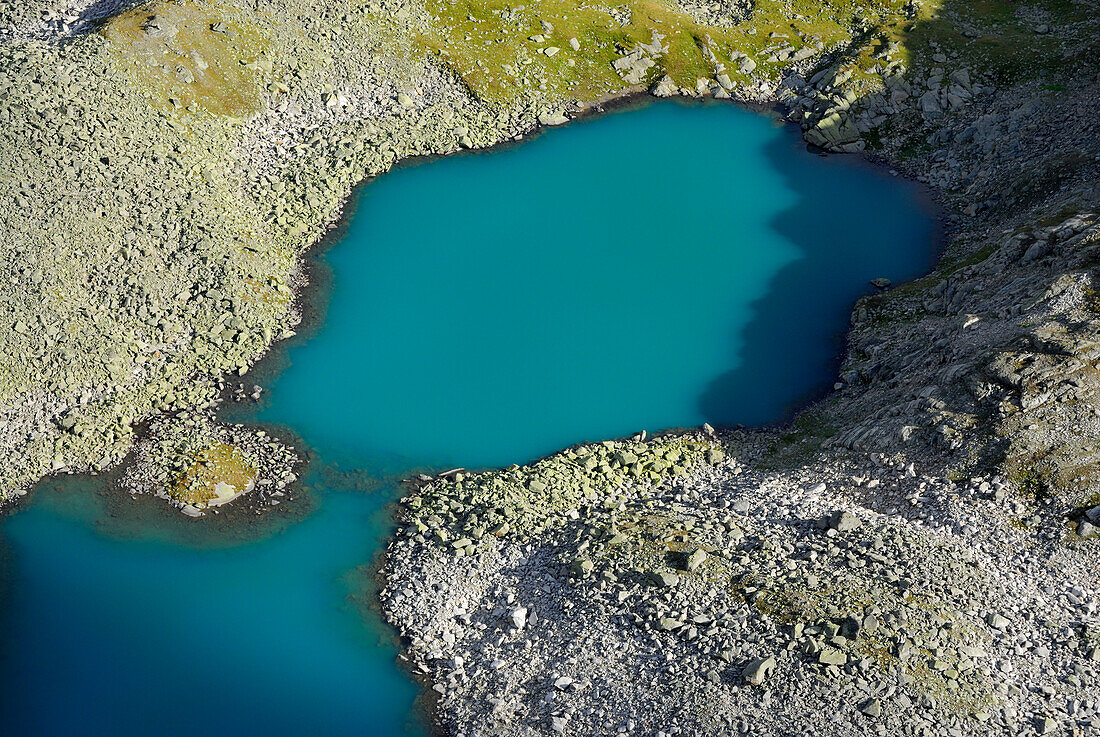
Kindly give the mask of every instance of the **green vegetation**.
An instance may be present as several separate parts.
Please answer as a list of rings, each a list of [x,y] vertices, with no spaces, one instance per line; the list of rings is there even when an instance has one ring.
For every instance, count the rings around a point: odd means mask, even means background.
[[[657,484],[670,477],[679,476],[697,464],[718,462],[725,455],[718,443],[692,436],[668,436],[651,439],[647,442],[613,441],[570,449],[527,466],[473,474],[458,473],[451,477],[433,481],[421,489],[419,494],[408,501],[414,524],[421,532],[433,532],[442,544],[451,541],[451,530],[459,530],[470,539],[479,540],[486,535],[531,535],[562,521],[561,514],[576,506],[595,502],[610,503],[606,496],[627,481],[636,480]]]
[[[171,487],[168,494],[182,503],[202,507],[219,498],[224,498],[243,491],[253,484],[258,472],[255,466],[248,461],[240,450],[225,443],[215,442],[195,454],[190,465]]]
[[[963,269],[983,262],[998,250],[998,245],[990,244],[980,249],[969,256],[959,259],[945,257],[941,263],[937,273],[943,277],[947,277]]]
[[[152,104],[160,109],[183,108],[195,111],[200,108],[211,113],[240,117],[261,108],[264,77],[272,72],[271,59],[264,54],[265,45],[259,31],[234,8],[185,0],[142,5],[113,18],[101,29],[132,81]]]
[[[802,464],[820,450],[824,441],[836,434],[837,428],[821,410],[810,409],[800,414],[791,424],[791,429],[778,437],[773,446],[761,460],[761,467],[772,469],[780,469]]]
[[[654,81],[667,74],[678,86],[694,89],[699,78],[713,79],[720,64],[733,83],[746,81],[753,68],[767,74],[789,63],[791,56],[810,45],[803,59],[848,42],[859,22],[854,8],[845,4],[822,14],[820,4],[811,0],[757,2],[749,18],[731,27],[705,26],[659,0],[629,0],[617,6],[547,0],[536,0],[518,6],[504,0],[428,1],[426,7],[432,17],[431,28],[416,39],[422,47],[456,70],[473,93],[486,100],[502,103],[524,98],[593,100]],[[611,65],[624,55],[641,48],[654,63],[635,82]],[[901,2],[890,1],[872,4],[874,17],[901,19]],[[747,55],[754,63],[741,67],[742,55]],[[784,49],[779,59],[772,53]]]
[[[934,54],[941,53],[952,59],[960,59],[974,68],[990,74],[998,85],[1006,85],[1037,78],[1056,79],[1072,68],[1072,61],[1095,61],[1100,39],[1087,25],[1094,22],[1095,12],[1088,4],[1066,0],[1037,0],[1026,5],[1005,0],[978,0],[974,2],[946,2],[933,5],[921,13],[920,22],[904,30],[904,41],[913,57],[930,66],[935,64]],[[1048,33],[1043,29],[1052,26],[1063,27],[1084,24],[1080,38],[1070,47],[1065,46],[1065,35]],[[1034,17],[1046,18],[1044,22],[1035,22]]]
[[[784,580],[768,580],[765,576],[749,573],[734,578],[729,586],[735,595],[782,626],[795,628],[795,632],[827,641],[827,646],[847,652],[851,658],[868,658],[881,672],[900,671],[917,692],[933,696],[947,711],[959,714],[972,714],[988,708],[994,701],[988,682],[975,668],[971,656],[984,650],[989,637],[977,621],[936,596],[905,590],[868,576],[837,570],[833,576],[810,577],[797,573]],[[869,610],[907,622],[909,631],[922,633],[921,642],[912,642],[883,627],[861,628],[857,637],[828,637],[828,632],[842,630],[845,620],[861,622]],[[930,648],[928,640],[936,640],[935,654]]]
[[[1049,495],[1049,487],[1046,480],[1038,469],[1031,467],[1017,467],[1009,472],[1009,477],[1014,483],[1023,497],[1032,502],[1038,501]]]

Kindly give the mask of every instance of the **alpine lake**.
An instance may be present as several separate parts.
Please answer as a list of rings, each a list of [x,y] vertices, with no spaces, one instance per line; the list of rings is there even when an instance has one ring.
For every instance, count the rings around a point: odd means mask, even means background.
[[[211,516],[187,519],[157,499],[132,499],[91,477],[47,480],[0,527],[0,735],[377,736],[424,734],[412,679],[397,666],[394,636],[371,609],[372,573],[392,525],[389,505],[402,494],[397,480],[422,470],[491,467],[528,461],[577,443],[677,427],[777,423],[833,385],[851,307],[877,277],[903,282],[927,271],[936,257],[937,225],[918,188],[852,157],[817,156],[774,117],[729,105],[659,102],[592,117],[498,149],[403,165],[362,187],[337,238],[316,257],[315,324],[270,356],[262,403],[226,408],[226,419],[286,426],[311,452],[298,503],[245,531],[228,530]]]

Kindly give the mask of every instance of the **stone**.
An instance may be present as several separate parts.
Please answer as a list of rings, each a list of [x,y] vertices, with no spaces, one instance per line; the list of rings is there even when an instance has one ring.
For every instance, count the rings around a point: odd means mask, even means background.
[[[858,619],[854,617],[848,617],[841,622],[840,633],[846,638],[852,640],[857,639],[862,629],[862,622]]]
[[[509,616],[512,623],[515,628],[520,630],[524,628],[527,622],[528,610],[526,607],[517,607],[511,611]]]
[[[863,143],[859,138],[859,131],[850,115],[835,110],[821,118],[806,131],[804,135],[807,142],[827,150],[844,150],[849,146],[853,146],[856,150],[860,150]]]
[[[931,91],[923,93],[919,100],[921,111],[927,116],[936,116],[942,113],[942,109],[937,94]]]
[[[650,578],[653,583],[660,587],[674,587],[679,583],[680,579],[678,574],[667,572],[659,572],[655,571],[650,573]]]
[[[865,715],[871,717],[878,717],[882,714],[881,703],[878,699],[867,699],[859,708],[859,711]]]
[[[804,46],[796,51],[791,57],[790,61],[795,62],[802,61],[812,57],[817,53],[816,49],[810,46]]]
[[[1081,520],[1078,525],[1077,530],[1078,535],[1083,538],[1090,538],[1100,534],[1100,528],[1093,524],[1087,520]]]
[[[1026,265],[1049,254],[1052,249],[1050,242],[1045,240],[1039,240],[1028,247],[1019,259],[1020,263]]]
[[[539,113],[538,120],[540,124],[548,126],[554,126],[563,124],[568,122],[569,118],[559,111],[560,112]]]
[[[990,627],[996,630],[1001,631],[1005,630],[1010,624],[1008,620],[998,613],[992,613],[985,618]]]
[[[688,557],[686,567],[689,572],[693,572],[698,569],[707,558],[707,553],[702,549],[697,549]]]
[[[142,29],[145,34],[152,38],[168,38],[178,35],[179,29],[172,24],[165,21],[157,16],[153,16],[143,24]]]
[[[575,577],[584,577],[590,575],[594,568],[594,563],[588,559],[579,559],[573,563],[571,568]]]
[[[661,630],[668,631],[674,631],[682,627],[683,623],[679,620],[667,617],[663,617],[658,622],[658,626]]]
[[[626,451],[617,451],[614,456],[615,460],[622,466],[628,466],[638,462],[638,456],[632,452]]]
[[[848,662],[848,658],[846,654],[834,648],[822,648],[817,657],[817,662],[824,665],[830,665],[843,666]]]
[[[776,662],[773,656],[766,656],[768,657],[755,659],[746,665],[742,673],[744,681],[752,685],[761,685],[776,667]]]
[[[829,527],[839,532],[847,532],[858,528],[861,524],[860,519],[849,511],[836,511],[831,516],[829,520]]]

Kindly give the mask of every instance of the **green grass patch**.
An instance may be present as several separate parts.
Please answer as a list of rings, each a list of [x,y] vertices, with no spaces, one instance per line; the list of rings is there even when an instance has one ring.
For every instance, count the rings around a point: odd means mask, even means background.
[[[792,422],[790,430],[779,435],[772,446],[761,459],[761,466],[770,469],[780,469],[802,464],[807,461],[819,451],[825,440],[834,436],[838,430],[831,420],[820,411],[810,409],[801,414]]]
[[[241,118],[260,108],[263,101],[263,86],[272,69],[271,59],[265,55],[265,42],[256,28],[237,9],[189,0],[183,2],[163,2],[142,5],[113,18],[100,30],[134,85],[158,109],[170,110],[182,108]]]
[[[997,251],[998,245],[990,244],[980,249],[974,253],[964,258],[956,259],[945,257],[942,262],[938,270],[939,274],[943,277],[948,277],[961,270],[970,266],[976,265],[985,261]]]
[[[1096,21],[1085,6],[1065,0],[1040,0],[1028,4],[1028,8],[1042,14],[1053,27],[1082,26],[1076,30],[1054,33],[1037,33],[1035,22],[1018,12],[1020,4],[1003,0],[980,0],[976,2],[946,2],[922,12],[922,18],[897,39],[907,47],[911,61],[922,67],[938,66],[934,56],[937,51],[944,53],[953,63],[961,62],[973,69],[988,73],[998,85],[1009,85],[1035,79],[1055,80],[1049,86],[1058,87],[1056,81],[1072,74],[1076,63],[1095,63],[1095,53],[1100,43],[1095,27]],[[1066,38],[1074,40],[1067,52]]]
[[[183,503],[202,507],[212,500],[218,497],[218,492],[227,493],[236,493],[242,491],[255,481],[258,471],[236,447],[220,442],[215,442],[194,455],[190,464],[171,487],[168,493],[175,499]]]
[[[733,55],[747,53],[757,64],[758,73],[768,73],[788,62],[768,62],[771,51],[788,46],[796,50],[812,42],[832,47],[849,40],[854,22],[851,8],[833,8],[824,13],[820,0],[758,1],[749,18],[731,27],[705,26],[661,0],[628,0],[616,6],[558,0],[534,0],[521,5],[501,0],[427,0],[426,9],[432,18],[430,30],[417,36],[417,44],[452,67],[477,97],[504,104],[519,99],[570,99],[589,101],[632,87],[612,65],[617,58],[658,37],[665,50],[649,55],[655,62],[641,82],[648,85],[666,73],[680,86],[694,88],[698,78],[715,78],[714,56],[733,81],[745,80]],[[900,2],[879,3],[887,14],[900,13]],[[578,41],[579,49],[572,49],[571,39]]]
[[[1029,502],[1038,502],[1050,496],[1050,488],[1046,479],[1039,469],[1032,467],[1017,467],[1008,471],[1008,478],[1015,483],[1022,497]]]

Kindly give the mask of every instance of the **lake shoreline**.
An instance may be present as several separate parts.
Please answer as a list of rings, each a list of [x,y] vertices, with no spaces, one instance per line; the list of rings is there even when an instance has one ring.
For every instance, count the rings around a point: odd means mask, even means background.
[[[726,699],[719,711],[728,728],[738,723],[735,714],[752,714],[760,707],[754,686],[767,683],[766,697],[786,678],[797,690],[786,697],[791,704],[808,704],[796,694],[815,669],[780,655],[784,646],[789,653],[792,644],[808,641],[798,635],[832,617],[838,628],[844,618],[828,611],[802,611],[795,614],[802,624],[791,634],[779,634],[774,645],[780,652],[756,649],[737,654],[711,669],[706,658],[693,650],[693,637],[682,620],[667,624],[658,615],[641,626],[640,632],[624,629],[607,618],[617,608],[607,597],[625,592],[649,605],[670,593],[677,612],[695,597],[713,597],[715,592],[699,587],[691,573],[676,565],[664,568],[672,577],[680,577],[672,592],[661,592],[662,583],[648,583],[646,578],[623,578],[622,565],[613,565],[610,583],[579,568],[563,572],[559,550],[575,548],[573,526],[568,519],[546,523],[551,527],[521,549],[530,551],[533,542],[535,556],[518,552],[523,540],[475,544],[456,560],[446,546],[418,536],[412,521],[425,513],[423,506],[403,506],[398,513],[404,529],[392,542],[381,574],[384,590],[384,613],[403,635],[405,644],[418,667],[430,671],[419,677],[426,691],[433,688],[432,712],[439,734],[456,734],[477,725],[493,724],[517,735],[522,725],[552,732],[614,728],[642,715],[652,724],[654,714],[662,713],[690,734],[702,727],[689,710],[668,708],[671,697],[652,701],[630,690],[619,676],[601,679],[615,695],[588,696],[593,676],[579,665],[607,652],[607,638],[614,638],[614,650],[632,653],[622,658],[623,680],[632,665],[647,662],[637,650],[647,639],[679,653],[677,679],[688,678],[707,698]],[[1039,558],[1019,552],[1023,540],[1040,540],[1038,556],[1046,556],[1062,535],[1063,515],[1072,514],[1076,503],[1073,497],[1039,506],[1035,524],[1012,533],[1005,531],[1019,502],[1012,500],[1018,484],[1012,475],[994,468],[963,478],[957,462],[938,456],[934,446],[903,449],[891,442],[886,453],[868,449],[883,446],[883,440],[866,441],[875,432],[856,421],[853,427],[821,430],[814,426],[825,415],[855,418],[844,405],[865,380],[852,370],[852,350],[883,331],[881,324],[868,324],[871,310],[881,312],[883,303],[905,316],[914,293],[950,279],[960,261],[972,280],[1000,280],[996,264],[978,272],[981,263],[956,258],[952,263],[950,252],[975,224],[965,227],[940,189],[926,188],[939,207],[940,220],[950,220],[943,230],[943,258],[929,276],[861,300],[854,311],[855,328],[846,334],[847,350],[842,353],[841,390],[809,404],[800,416],[810,419],[802,426],[786,427],[801,443],[809,443],[809,459],[785,446],[783,428],[756,431],[719,430],[721,441],[736,459],[706,466],[673,484],[672,490],[688,488],[703,496],[732,487],[734,492],[722,491],[734,498],[740,493],[753,507],[775,508],[801,519],[793,538],[798,545],[816,546],[815,536],[840,531],[859,545],[874,544],[874,535],[901,530],[906,542],[885,556],[895,564],[917,568],[930,562],[936,567],[932,580],[953,581],[972,596],[938,605],[980,615],[967,626],[975,631],[990,631],[997,644],[1004,613],[1018,611],[1020,593],[1007,593],[1020,585],[1010,570],[968,584],[957,578],[950,562],[912,557],[914,550],[926,551],[929,545],[962,545],[956,556],[1000,561],[1008,555],[1015,566],[1036,566]],[[468,613],[477,612],[476,620],[505,640],[533,645],[538,649],[533,662],[527,657],[499,665],[504,648],[493,648],[480,634],[462,627],[455,629],[446,610],[425,616],[424,611],[435,611],[419,591],[434,587],[446,592],[446,600],[456,602]],[[956,716],[947,717],[955,727],[966,732],[1014,734],[1037,708],[1025,698],[1009,698],[995,726],[986,711],[969,721]],[[537,704],[532,697],[504,710],[481,706],[502,688],[506,694],[542,672],[566,675],[564,688],[547,681],[547,693],[561,697]],[[967,699],[1000,698],[1004,681],[983,671],[952,682],[964,704]],[[853,656],[844,654],[862,641],[860,634],[814,652],[810,661],[819,661],[830,674],[852,672]],[[884,701],[872,694],[841,706],[855,728],[887,710]],[[1088,560],[1096,555],[1088,546],[1059,552],[1060,565],[1071,565],[1077,581],[1096,585]],[[405,501],[426,505],[433,489],[451,499],[470,494],[443,480],[412,488]],[[935,501],[923,501],[933,506],[938,517],[932,530],[924,531],[926,512],[921,505],[907,510],[899,503],[906,493]],[[1048,226],[1050,232],[1066,228],[1077,241],[1096,235],[1088,219]],[[509,619],[529,616],[535,600],[548,609],[542,626],[517,625]],[[910,709],[893,703],[888,723],[899,726],[914,723]],[[514,605],[485,595],[491,583],[510,587],[515,593]],[[626,499],[644,500],[649,495],[671,494],[663,485],[626,492]],[[524,581],[531,576],[555,580],[551,595],[527,587]],[[678,504],[679,513],[713,520],[712,513],[694,504]],[[577,447],[532,464],[521,471],[521,478],[537,473],[538,465],[556,462]],[[750,509],[741,512],[738,524],[756,528],[766,522]],[[930,167],[910,163],[899,167],[906,176],[926,178]],[[728,566],[736,560],[738,543],[718,555],[715,565]],[[965,522],[974,504],[990,517],[981,523]],[[908,444],[911,432],[920,431],[921,421],[908,426],[897,438]],[[586,628],[599,633],[598,643],[584,644]],[[454,670],[447,656],[438,653],[455,653],[464,665]],[[580,602],[597,602],[583,607],[582,627],[573,611]],[[772,717],[766,709],[749,722],[770,723]],[[1017,660],[1015,667],[1038,679],[1035,669]],[[870,165],[897,166],[886,154]],[[591,714],[606,711],[615,717],[592,722]],[[564,712],[553,708],[560,700],[574,704]],[[439,632],[458,639],[452,646],[440,640]],[[879,616],[854,607],[856,618]],[[797,717],[798,720],[828,707],[822,704]],[[708,551],[714,543],[711,539],[695,543]],[[511,572],[517,561],[528,560],[527,567]],[[999,643],[994,646],[1001,658],[1009,655]],[[1027,635],[1037,640],[1044,636],[1034,628]],[[752,492],[753,484],[768,491],[761,496]],[[786,586],[806,587],[806,582],[787,581]],[[886,664],[905,662],[905,652]],[[647,676],[662,682],[660,670]],[[808,463],[823,463],[808,474]],[[759,562],[764,569],[773,564],[768,558]],[[896,292],[898,306],[889,305]]]

